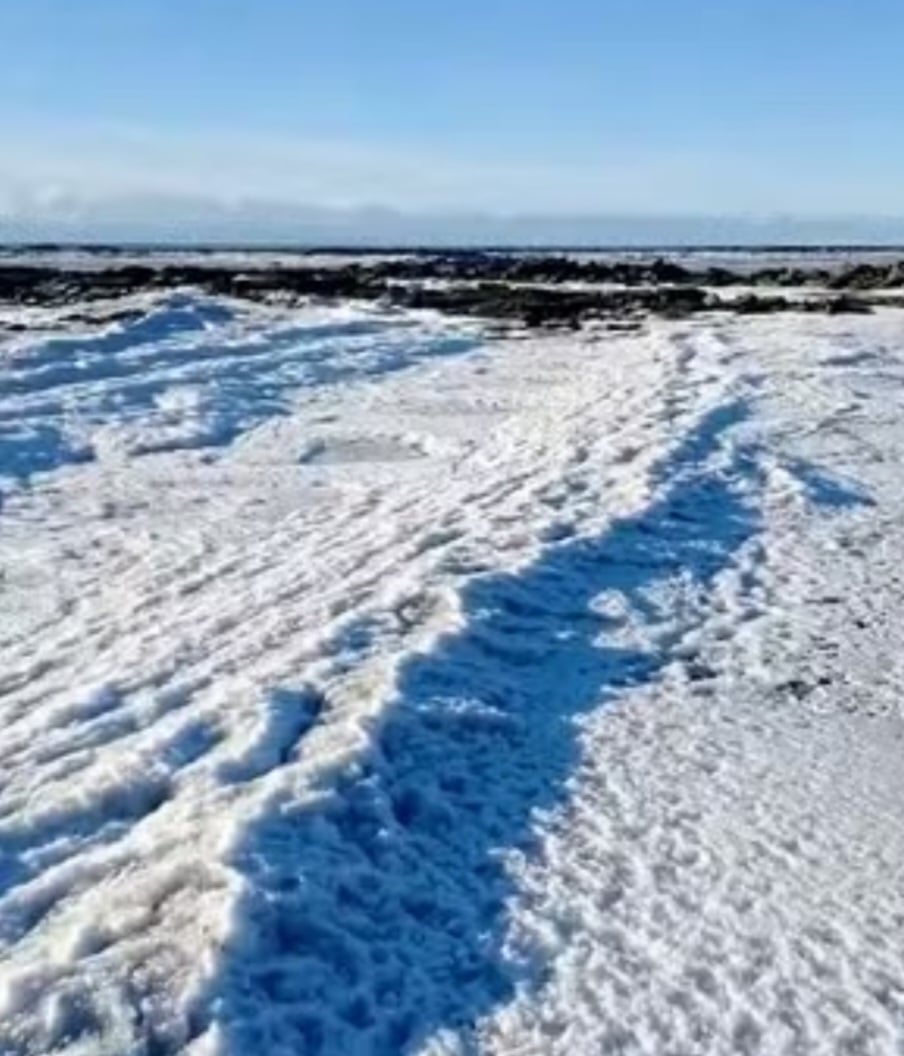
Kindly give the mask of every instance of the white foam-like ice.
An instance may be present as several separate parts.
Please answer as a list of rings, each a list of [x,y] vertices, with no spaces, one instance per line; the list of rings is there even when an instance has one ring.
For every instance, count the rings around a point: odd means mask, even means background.
[[[0,1053],[161,1054],[641,1053],[889,1053],[904,1045],[901,628],[904,342],[897,312],[850,320],[791,316],[652,324],[642,335],[591,333],[485,342],[474,327],[364,309],[257,309],[190,296],[137,299],[135,318],[55,332],[50,312],[0,347],[0,651]]]

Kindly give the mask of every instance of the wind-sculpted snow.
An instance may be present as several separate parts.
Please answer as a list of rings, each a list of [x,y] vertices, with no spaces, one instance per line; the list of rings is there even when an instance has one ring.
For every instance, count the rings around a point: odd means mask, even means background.
[[[0,570],[0,1054],[14,1056],[506,1054],[896,1053],[904,1042],[901,717],[904,659],[898,613],[902,584],[904,344],[896,311],[856,320],[794,318],[655,324],[645,333],[495,339],[429,316],[347,309],[240,308],[232,301],[184,296],[131,300],[127,314],[92,324],[37,310],[0,350]]]
[[[214,448],[227,445],[269,418],[289,413],[294,392],[363,375],[388,373],[409,366],[427,356],[461,352],[470,347],[469,339],[422,330],[396,321],[391,327],[375,318],[315,322],[275,321],[272,314],[239,316],[234,308],[211,301],[173,296],[96,336],[50,338],[36,342],[23,341],[7,358],[0,382],[0,475],[26,482],[33,473],[55,469],[66,463],[88,461],[114,443],[131,455],[185,448]]]
[[[688,594],[705,596],[714,579],[756,530],[756,508],[745,495],[750,467],[746,454],[717,469],[708,467],[728,426],[743,417],[743,406],[731,405],[710,411],[658,472],[668,483],[662,496],[637,515],[615,523],[600,536],[562,542],[518,572],[479,577],[462,592],[462,630],[439,639],[432,651],[402,664],[374,750],[335,790],[323,810],[279,809],[257,822],[236,855],[249,883],[219,981],[221,1019],[231,1051],[249,1051],[262,1043],[274,1051],[366,1052],[390,1056],[416,1046],[442,1026],[467,1028],[513,993],[518,970],[502,954],[506,903],[514,892],[503,861],[507,851],[531,852],[533,812],[553,809],[565,795],[576,762],[575,715],[603,705],[626,686],[652,681],[671,658],[670,646],[695,625],[694,605],[676,628],[651,600],[651,593],[681,574]],[[615,591],[625,600],[620,620],[637,620],[656,645],[630,648],[610,639],[615,619],[594,611],[593,601]]]

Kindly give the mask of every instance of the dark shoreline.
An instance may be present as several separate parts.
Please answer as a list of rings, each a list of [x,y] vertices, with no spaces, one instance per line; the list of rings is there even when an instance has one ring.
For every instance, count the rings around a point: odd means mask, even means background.
[[[61,307],[149,292],[189,289],[262,303],[294,304],[313,299],[325,301],[360,300],[397,308],[426,309],[522,324],[528,327],[579,327],[591,320],[634,321],[648,315],[683,317],[710,310],[752,314],[792,311],[865,314],[878,304],[904,306],[904,258],[881,262],[846,262],[833,266],[772,265],[743,272],[723,265],[689,266],[663,256],[649,259],[617,258],[587,259],[555,254],[512,254],[482,250],[420,254],[408,253],[395,259],[383,254],[329,266],[282,264],[153,261],[84,267],[10,261],[0,265],[0,305]]]

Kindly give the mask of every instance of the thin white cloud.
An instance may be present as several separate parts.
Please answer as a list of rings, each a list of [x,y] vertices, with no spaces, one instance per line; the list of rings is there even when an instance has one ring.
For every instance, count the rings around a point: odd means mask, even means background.
[[[369,203],[410,210],[462,208],[500,211],[598,208],[607,200],[616,208],[637,206],[639,171],[620,162],[600,167],[506,161],[460,159],[437,153],[336,142],[280,140],[253,135],[163,134],[109,125],[54,129],[22,129],[6,140],[0,170],[0,184],[19,188],[19,194],[47,186],[68,190],[85,199],[136,193],[199,194],[225,202],[252,198],[314,204],[331,207],[358,207]]]
[[[715,159],[675,154],[548,161],[455,157],[432,151],[336,142],[284,140],[238,132],[161,131],[100,123],[52,127],[37,121],[6,130],[0,166],[0,219],[15,238],[24,229],[54,238],[53,231],[113,237],[271,238],[343,239],[488,241],[499,240],[593,241],[649,238],[656,230],[655,216],[680,238],[731,239],[733,230],[766,239],[793,228],[793,221],[744,222],[741,227],[710,220],[690,226],[665,222],[671,216],[834,215],[865,211],[904,216],[904,190],[880,170],[861,171],[855,159],[841,159],[830,170],[814,161],[805,171],[724,155]],[[850,238],[902,237],[892,224],[839,221],[830,231],[851,230]]]
[[[238,131],[155,130],[100,123],[53,127],[37,122],[5,131],[0,173],[0,186],[30,189],[48,186],[86,198],[138,193],[197,194],[224,201],[252,198],[340,207],[374,204],[407,210],[470,209],[498,212],[687,212],[850,211],[866,204],[872,209],[904,212],[904,190],[879,167],[859,165],[856,158],[838,157],[833,167],[805,159],[784,163],[757,157],[738,157],[726,150],[715,157],[687,153],[636,151],[611,153],[590,143],[585,157],[550,159],[493,157],[491,149],[473,158],[425,148],[276,138]]]

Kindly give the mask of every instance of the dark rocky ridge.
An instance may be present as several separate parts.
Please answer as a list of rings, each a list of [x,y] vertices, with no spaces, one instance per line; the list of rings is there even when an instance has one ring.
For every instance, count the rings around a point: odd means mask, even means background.
[[[153,291],[186,288],[260,302],[355,299],[521,323],[529,327],[564,326],[575,328],[592,319],[625,320],[652,314],[673,318],[716,309],[746,314],[786,311],[867,312],[879,302],[904,305],[904,261],[877,264],[860,263],[834,268],[771,267],[744,274],[723,267],[689,268],[670,260],[591,260],[553,255],[510,255],[480,252],[456,252],[388,259],[377,258],[331,266],[272,266],[253,268],[199,263],[114,265],[90,268],[14,265],[0,266],[0,302],[14,305],[65,306]],[[902,290],[902,297],[888,296],[889,291]],[[806,291],[792,296],[791,288]]]

